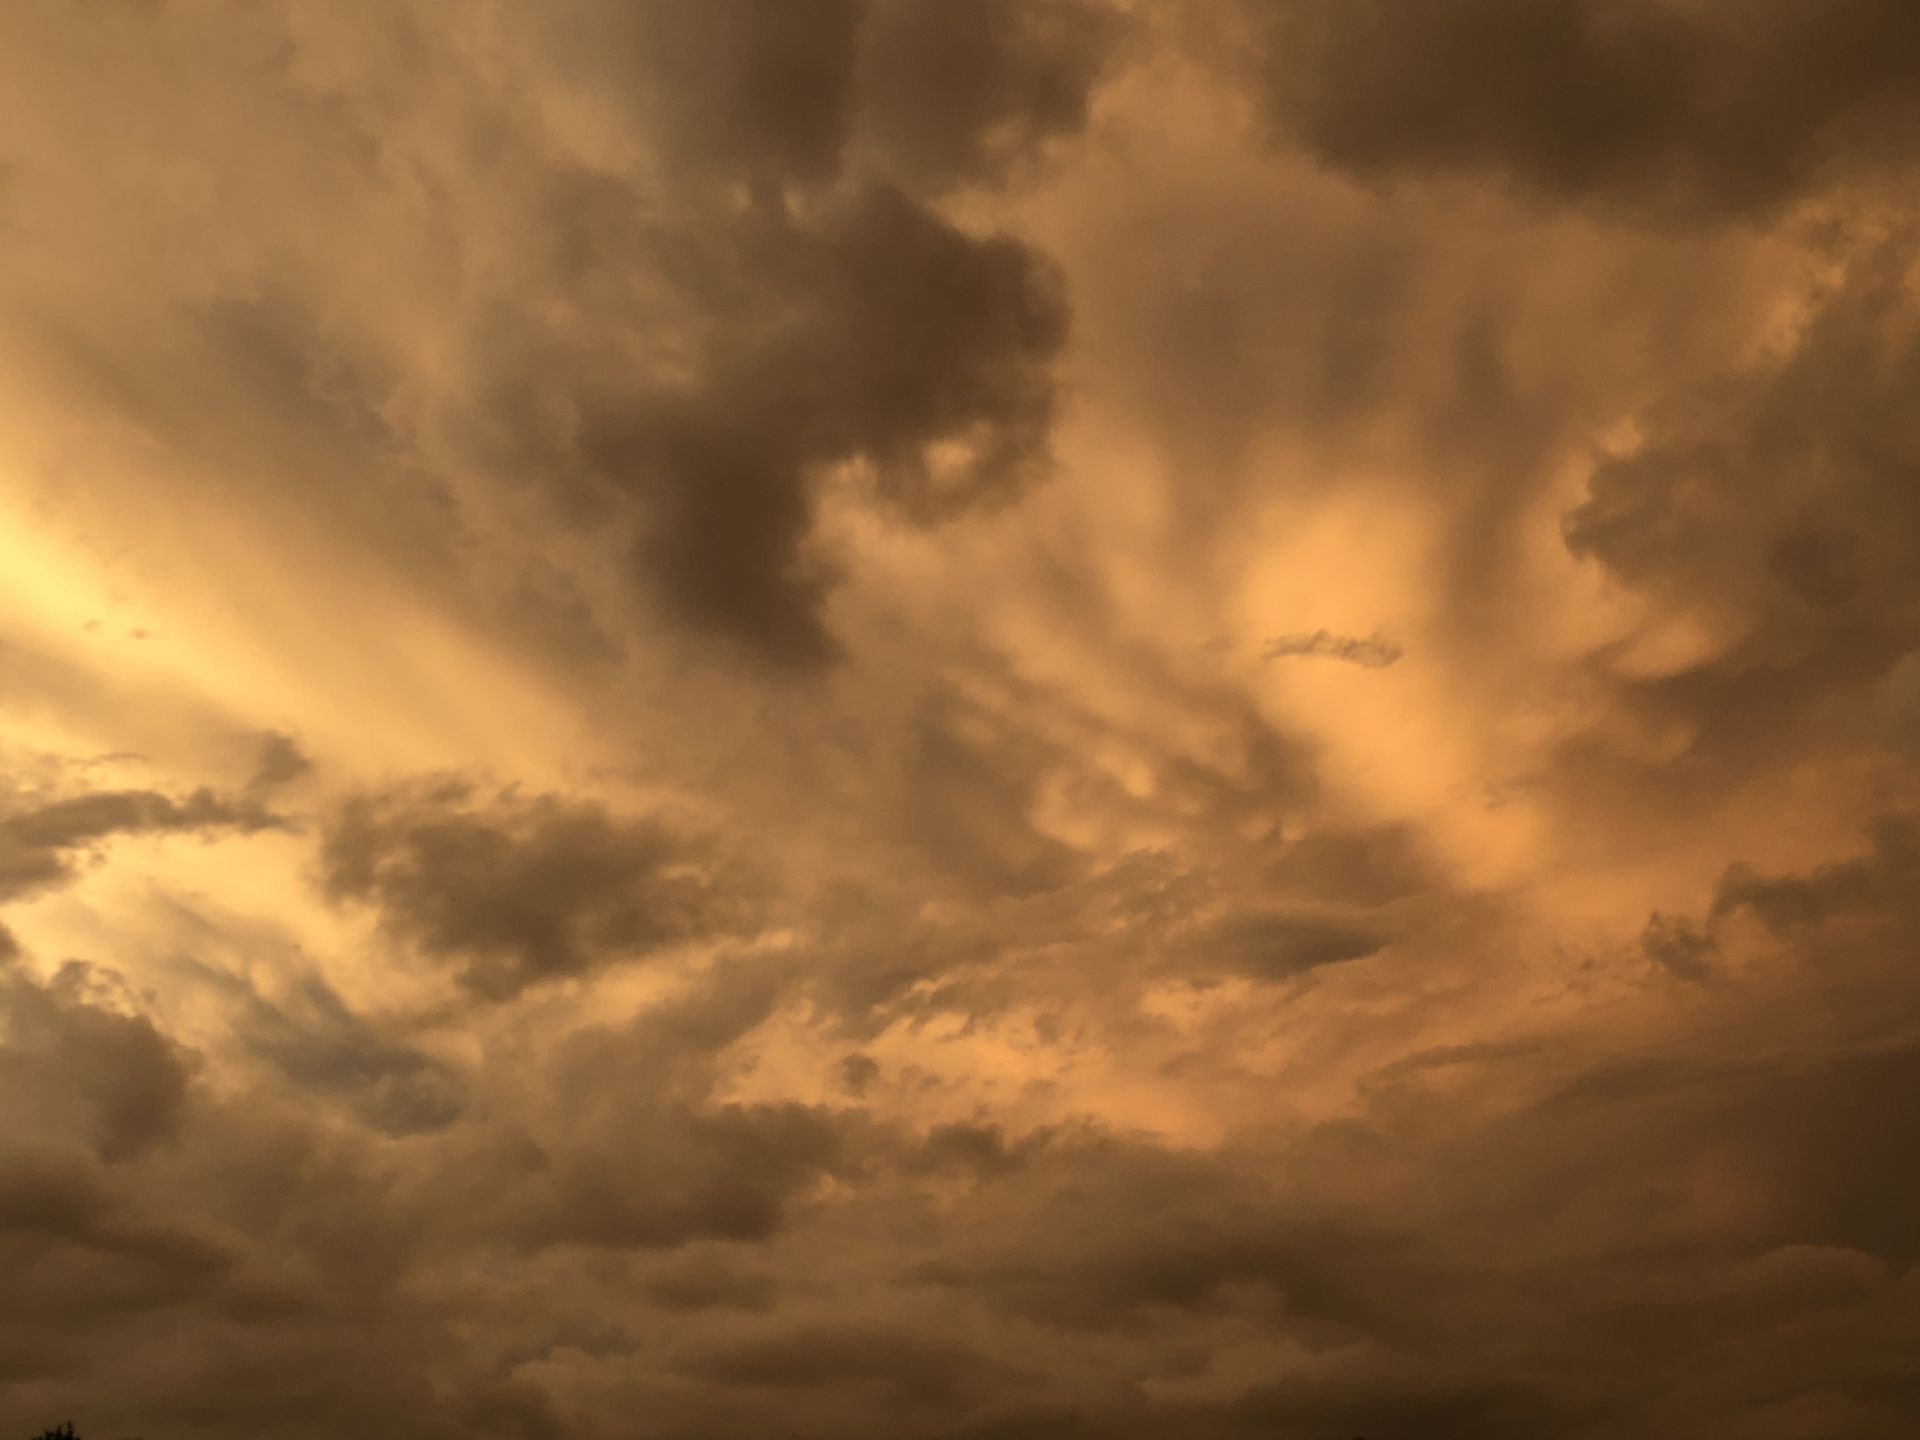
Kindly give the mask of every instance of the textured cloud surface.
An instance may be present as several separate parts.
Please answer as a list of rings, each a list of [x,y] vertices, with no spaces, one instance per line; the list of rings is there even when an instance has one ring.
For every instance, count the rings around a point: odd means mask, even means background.
[[[1201,1440],[1900,1440],[1920,1427],[1920,284],[1907,189],[1920,153],[1920,11],[1909,4],[1667,1],[567,0],[531,5],[410,0],[15,0],[0,13],[0,1440],[73,1420],[86,1440],[1197,1437]]]

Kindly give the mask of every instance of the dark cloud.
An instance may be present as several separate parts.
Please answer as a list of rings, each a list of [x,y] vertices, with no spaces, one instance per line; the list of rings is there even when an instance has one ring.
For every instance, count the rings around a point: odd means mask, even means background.
[[[804,668],[829,660],[836,650],[823,609],[840,563],[813,536],[817,498],[834,471],[853,464],[895,512],[921,524],[1019,495],[1046,471],[1054,397],[1052,365],[1067,336],[1067,309],[1060,278],[1040,254],[1011,237],[963,231],[909,192],[1000,171],[1044,139],[1077,130],[1102,56],[1104,26],[1087,5],[832,5],[805,17],[761,0],[715,5],[565,6],[557,20],[590,74],[632,64],[662,140],[695,176],[737,175],[756,197],[743,206],[693,184],[684,210],[661,219],[623,176],[577,177],[555,195],[554,225],[576,236],[567,250],[615,266],[650,252],[671,266],[697,345],[699,373],[669,387],[624,385],[600,360],[633,347],[657,321],[601,309],[566,345],[594,347],[559,371],[502,377],[501,388],[549,396],[512,401],[527,432],[505,441],[515,472],[556,474],[570,499],[602,486],[637,506],[636,571],[673,616],[694,629],[745,642],[765,659]],[[885,182],[868,165],[847,166],[849,146],[898,159]],[[581,299],[597,269],[579,273]]]
[[[924,849],[934,866],[966,890],[987,895],[1029,895],[1063,885],[1079,868],[1071,848],[1036,828],[1032,814],[1039,779],[1054,756],[1013,732],[999,718],[950,694],[928,698],[909,734],[905,824],[910,838]]]
[[[496,1182],[518,1189],[508,1203],[509,1229],[528,1247],[579,1245],[618,1248],[672,1248],[697,1240],[765,1241],[779,1230],[791,1204],[837,1162],[843,1138],[831,1115],[795,1104],[774,1105],[640,1106],[623,1114],[603,1114],[576,1139],[535,1160],[532,1174],[494,1176]],[[642,1150],[630,1147],[635,1133],[646,1137]]]
[[[1820,866],[1807,875],[1767,876],[1744,864],[1732,867],[1718,885],[1710,916],[1717,919],[1744,912],[1753,914],[1774,934],[1792,937],[1855,914],[1878,920],[1904,916],[1912,924],[1920,921],[1920,825],[1909,815],[1894,814],[1881,817],[1870,830],[1871,847],[1865,855]]]
[[[1056,362],[1069,328],[1063,282],[1027,242],[933,208],[931,195],[965,179],[995,184],[1037,148],[1078,132],[1108,49],[1100,7],[1074,0],[936,6],[832,0],[800,14],[782,3],[568,0],[436,48],[434,6],[423,1],[365,27],[267,11],[243,31],[206,16],[116,9],[54,41],[37,23],[25,30],[80,64],[114,64],[136,85],[168,85],[142,54],[177,40],[248,117],[246,145],[181,103],[150,113],[151,147],[202,174],[210,201],[249,216],[191,278],[168,268],[165,238],[126,235],[96,262],[131,298],[139,326],[79,308],[34,310],[50,374],[164,443],[200,489],[254,500],[326,533],[357,532],[373,552],[468,605],[502,588],[486,556],[491,486],[536,490],[609,550],[638,531],[630,562],[644,592],[699,635],[739,641],[760,658],[806,669],[835,652],[824,607],[840,562],[813,534],[818,497],[851,465],[864,489],[919,524],[1021,494],[1047,472]],[[377,280],[316,283],[340,258],[302,235],[334,219],[382,234]],[[539,646],[573,599],[536,579],[529,594],[496,598],[496,624]],[[24,181],[55,219],[100,235],[61,186],[34,167]],[[102,202],[140,214],[139,186],[114,175]],[[599,116],[600,145],[559,117],[565,107]],[[449,362],[429,383],[412,365],[422,343]],[[392,285],[409,295],[404,308],[362,302]]]
[[[947,1338],[909,1335],[894,1328],[840,1323],[741,1339],[687,1358],[682,1364],[691,1372],[726,1383],[786,1391],[871,1386],[888,1399],[896,1396],[921,1405],[965,1403],[985,1385],[1005,1386],[1011,1368]]]
[[[636,562],[680,620],[756,644],[770,657],[807,665],[832,651],[821,610],[833,563],[810,543],[816,492],[830,468],[854,462],[869,469],[878,495],[922,524],[1022,492],[1044,470],[1054,391],[1049,367],[1066,336],[1066,309],[1057,278],[1040,256],[1009,238],[964,233],[895,189],[867,185],[850,197],[826,201],[822,220],[808,226],[781,214],[733,222],[719,245],[740,248],[740,295],[715,301],[710,365],[697,385],[675,393],[597,398],[581,443],[586,470],[640,505],[642,535]]]
[[[0,1245],[0,1435],[72,1413],[84,1434],[208,1440],[818,1437],[1896,1440],[1919,1413],[1919,862],[1911,734],[1920,651],[1913,255],[1894,185],[1920,149],[1907,9],[1624,0],[1167,6],[1087,0],[565,0],[535,7],[94,4],[0,4],[0,427],[22,498],[1,513],[0,663]],[[132,863],[204,835],[216,866]],[[106,752],[150,788],[101,788]]]
[[[1523,1385],[1491,1381],[1475,1382],[1407,1367],[1401,1374],[1388,1367],[1356,1367],[1355,1372],[1303,1383],[1258,1388],[1226,1408],[1233,1424],[1286,1440],[1313,1440],[1330,1433],[1419,1436],[1424,1440],[1520,1440],[1579,1433],[1583,1417],[1569,1415],[1547,1396]]]
[[[1120,21],[1107,5],[1080,0],[982,0],[978,2],[886,0],[874,7],[862,34],[860,117],[863,131],[904,183],[941,187],[964,181],[997,180],[1050,141],[1079,133],[1086,123],[1093,88],[1115,45]]]
[[[909,1169],[940,1173],[963,1173],[986,1179],[1020,1169],[1045,1146],[1049,1137],[1044,1132],[1012,1142],[998,1125],[957,1122],[934,1127],[915,1147],[907,1163]]]
[[[948,1288],[1006,1314],[1084,1330],[1138,1326],[1167,1311],[1199,1312],[1228,1304],[1234,1286],[1259,1291],[1269,1306],[1287,1256],[1306,1248],[1263,1198],[1260,1186],[1218,1164],[1111,1137],[1065,1134],[1029,1145],[1026,1165],[1001,1167],[1000,1201],[1018,1201],[1011,1225],[956,1234],[944,1253],[915,1268],[915,1280]]]
[[[670,1310],[701,1310],[715,1307],[757,1312],[772,1308],[782,1289],[774,1276],[763,1270],[752,1269],[729,1257],[724,1250],[690,1245],[673,1252],[661,1266],[651,1272],[645,1282],[648,1294]]]
[[[491,1123],[448,1134],[457,1157],[434,1176],[426,1191],[431,1209],[454,1216],[471,1242],[506,1245],[525,1255],[582,1248],[616,1252],[672,1251],[710,1241],[767,1243],[824,1177],[840,1174],[855,1162],[856,1123],[843,1112],[792,1102],[765,1103],[728,1100],[722,1093],[740,1045],[771,1015],[782,994],[779,974],[757,958],[718,959],[677,992],[620,1027],[589,1027],[546,1052],[537,1070],[486,1069],[474,1079],[473,1109],[491,1113]],[[659,1283],[699,1289],[697,1273],[668,1271]],[[691,1291],[668,1304],[694,1304]]]
[[[543,16],[571,70],[596,77],[635,110],[648,132],[666,144],[676,160],[693,172],[775,183],[828,181],[839,169],[850,126],[858,32],[865,10],[864,0],[831,0],[803,11],[769,0],[720,0],[712,5],[690,6],[663,0],[626,4],[595,0],[567,0]]]
[[[1920,322],[1903,278],[1905,246],[1892,242],[1839,257],[1839,279],[1816,298],[1808,319],[1781,353],[1661,406],[1647,418],[1645,440],[1629,453],[1596,466],[1585,502],[1565,517],[1566,543],[1654,601],[1662,618],[1703,621],[1716,642],[1699,660],[1676,673],[1628,685],[1625,698],[1637,711],[1690,722],[1698,734],[1686,760],[1746,768],[1782,750],[1869,739],[1839,706],[1870,712],[1870,696],[1920,638],[1920,555],[1912,545],[1920,526],[1910,474],[1920,449],[1911,400],[1920,377]]]
[[[479,998],[504,1001],[539,983],[582,977],[602,967],[752,927],[750,910],[735,874],[702,844],[655,819],[622,819],[596,804],[557,797],[481,796],[463,784],[355,797],[332,816],[323,838],[322,881],[331,900],[373,906],[390,933],[454,968],[459,982]]]
[[[1698,926],[1685,919],[1656,913],[1650,919],[1641,937],[1641,947],[1649,957],[1679,979],[1696,983],[1707,983],[1712,977],[1711,958],[1715,947],[1712,938]]]
[[[190,1070],[187,1057],[143,1016],[123,1012],[107,1003],[118,997],[110,977],[99,975],[80,962],[69,962],[48,985],[40,985],[24,974],[0,969],[0,1076],[7,1099],[0,1103],[17,1133],[55,1135],[86,1144],[106,1163],[132,1160],[177,1135],[185,1108]]]
[[[33,1287],[46,1301],[59,1297],[70,1315],[110,1316],[124,1308],[160,1307],[201,1294],[229,1270],[234,1258],[215,1239],[189,1224],[157,1223],[97,1174],[54,1153],[12,1153],[0,1186],[0,1244],[21,1259],[22,1241],[46,1258],[34,1268]],[[6,1308],[17,1314],[18,1297]]]
[[[1264,980],[1284,980],[1327,966],[1361,959],[1379,952],[1387,942],[1382,935],[1339,919],[1309,913],[1253,912],[1227,917],[1202,931],[1194,957],[1201,965]]]
[[[1840,10],[1812,9],[1788,0],[1763,0],[1734,12],[1679,0],[1467,0],[1444,6],[1402,6],[1371,0],[1335,7],[1290,2],[1249,8],[1262,45],[1261,94],[1280,128],[1329,164],[1365,176],[1494,175],[1557,198],[1620,200],[1682,212],[1750,214],[1768,210],[1826,181],[1891,167],[1914,156],[1920,124],[1906,77],[1920,52],[1920,24],[1900,0],[1866,0]]]
[[[0,822],[0,902],[68,881],[74,873],[75,859],[113,837],[181,833],[215,834],[225,831],[248,833],[284,826],[284,821],[252,800],[233,800],[200,788],[181,800],[150,790],[104,791],[39,802],[18,799]]]
[[[266,790],[289,784],[309,774],[313,768],[313,761],[292,737],[278,732],[268,732],[260,737],[259,761],[248,787],[254,790]]]
[[[839,1067],[840,1086],[849,1094],[857,1098],[861,1097],[880,1075],[881,1067],[872,1057],[862,1053],[854,1052],[843,1057]]]
[[[322,1436],[370,1427],[415,1436],[546,1434],[506,1424],[508,1414],[537,1415],[545,1400],[491,1379],[469,1374],[442,1388],[425,1377],[445,1332],[433,1309],[400,1297],[404,1278],[431,1232],[405,1211],[385,1157],[325,1125],[308,1126],[275,1097],[256,1088],[223,1098],[114,974],[72,961],[43,982],[20,970],[0,975],[0,1256],[10,1278],[0,1292],[0,1423],[25,1433],[54,1416],[75,1415],[83,1433]]]
[[[999,181],[1048,142],[1076,134],[1086,123],[1090,94],[1111,54],[1118,19],[1107,5],[1091,0],[984,0],[977,4],[891,0],[830,0],[801,14],[775,0],[726,0],[700,8],[659,0],[633,4],[567,0],[544,20],[571,73],[607,87],[692,180],[724,177],[764,185],[816,185],[832,181],[853,164],[877,158],[904,184],[938,190],[962,181]]]
[[[1262,654],[1267,660],[1294,657],[1325,657],[1372,669],[1382,669],[1397,663],[1404,653],[1398,643],[1377,634],[1356,637],[1340,635],[1322,629],[1309,633],[1280,636],[1269,641]]]
[[[353,1011],[321,976],[311,974],[291,981],[285,999],[277,1005],[250,989],[244,993],[242,1014],[235,1023],[236,1038],[247,1051],[268,1063],[305,1096],[341,1096],[361,1119],[386,1134],[402,1136],[436,1131],[458,1120],[465,1106],[464,1084],[454,1067],[420,1047],[390,1035]]]

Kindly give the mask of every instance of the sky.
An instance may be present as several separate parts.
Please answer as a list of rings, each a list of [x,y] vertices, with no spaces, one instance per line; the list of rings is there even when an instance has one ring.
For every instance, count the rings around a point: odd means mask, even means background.
[[[1903,0],[335,0],[9,0],[0,23],[0,1435],[74,1422],[86,1440],[867,1440],[1901,1440],[1920,1422],[1920,287],[1910,195],[1920,147],[1920,7]]]

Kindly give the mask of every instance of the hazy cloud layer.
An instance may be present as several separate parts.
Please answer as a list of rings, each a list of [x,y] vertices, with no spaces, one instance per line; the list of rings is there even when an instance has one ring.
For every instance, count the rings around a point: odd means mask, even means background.
[[[904,1437],[1900,1440],[1920,1417],[1920,984],[1920,363],[1909,175],[1920,147],[1911,6],[1649,1],[1164,5],[1095,0],[575,0],[539,5],[22,2],[0,8],[0,1259],[0,1430],[190,1440]]]

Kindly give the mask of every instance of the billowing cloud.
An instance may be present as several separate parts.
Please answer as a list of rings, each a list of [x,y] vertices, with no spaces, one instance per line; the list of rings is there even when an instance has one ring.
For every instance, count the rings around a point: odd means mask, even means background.
[[[455,965],[460,983],[482,998],[504,999],[540,982],[581,977],[601,965],[644,956],[681,943],[737,932],[751,924],[744,896],[729,891],[732,876],[712,874],[715,862],[659,821],[618,819],[591,802],[569,802],[555,797],[478,799],[463,782],[454,781],[413,793],[354,797],[330,821],[322,848],[323,885],[330,899],[373,905],[385,929],[435,959]]]
[[[0,1435],[74,1421],[85,1440],[541,1440],[974,1437],[1895,1440],[1920,1417],[1920,1250],[1911,1225],[1920,1131],[1920,627],[1915,255],[1905,180],[1919,155],[1910,6],[1588,0],[1162,5],[1123,0],[568,0],[542,5],[18,2],[0,12]]]

